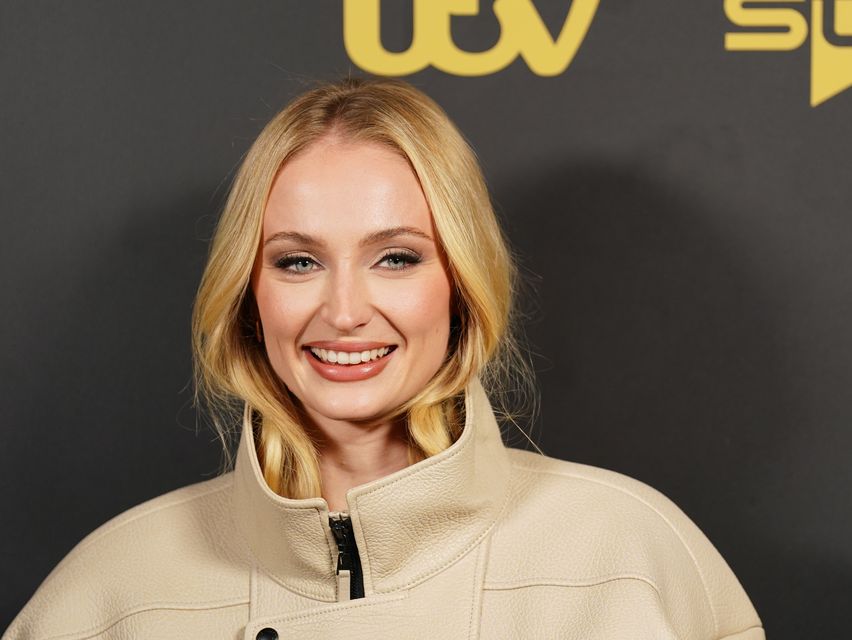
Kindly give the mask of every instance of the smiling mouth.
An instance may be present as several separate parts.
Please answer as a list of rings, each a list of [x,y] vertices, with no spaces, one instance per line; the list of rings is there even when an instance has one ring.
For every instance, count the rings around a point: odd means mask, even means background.
[[[380,360],[396,349],[398,345],[391,345],[389,346],[375,349],[360,351],[338,351],[323,349],[315,347],[307,347],[306,350],[317,360],[326,364],[332,364],[340,366],[356,365],[368,363]]]

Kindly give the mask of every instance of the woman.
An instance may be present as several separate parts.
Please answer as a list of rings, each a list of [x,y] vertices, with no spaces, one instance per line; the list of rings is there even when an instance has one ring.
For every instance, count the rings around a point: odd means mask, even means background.
[[[242,424],[234,471],[148,501],[111,520],[82,541],[50,574],[4,636],[4,640],[191,637],[271,640],[277,638],[659,638],[756,640],[764,637],[760,619],[730,568],[698,528],[669,499],[635,479],[610,471],[504,447],[489,397],[515,372],[528,381],[511,334],[515,271],[474,154],[437,104],[415,89],[397,80],[347,80],[308,91],[272,119],[251,147],[236,177],[216,233],[194,310],[194,349],[199,392],[218,410],[220,435],[227,441],[228,410],[242,410]]]

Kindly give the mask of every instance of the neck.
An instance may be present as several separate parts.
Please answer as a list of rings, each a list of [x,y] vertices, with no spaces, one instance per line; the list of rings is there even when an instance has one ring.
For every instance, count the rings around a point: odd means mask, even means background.
[[[403,420],[396,421],[356,422],[333,420],[320,416],[308,414],[307,426],[318,448],[322,494],[329,506],[330,511],[349,511],[345,493],[353,487],[381,478],[408,466],[409,462],[408,453],[409,448],[406,436],[406,426]]]

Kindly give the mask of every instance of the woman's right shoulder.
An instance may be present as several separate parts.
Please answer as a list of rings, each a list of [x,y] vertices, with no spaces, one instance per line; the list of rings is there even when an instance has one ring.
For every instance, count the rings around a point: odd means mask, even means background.
[[[182,487],[140,503],[107,521],[78,542],[46,577],[3,635],[2,640],[42,639],[56,637],[85,637],[155,603],[190,604],[232,598],[246,579],[244,565],[234,562],[234,550],[242,547],[230,514],[232,472],[211,479]]]

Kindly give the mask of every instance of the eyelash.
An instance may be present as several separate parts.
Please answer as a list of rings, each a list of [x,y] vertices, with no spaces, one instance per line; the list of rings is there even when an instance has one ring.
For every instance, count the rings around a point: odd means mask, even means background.
[[[388,270],[395,271],[403,271],[421,262],[421,257],[412,252],[397,250],[387,251],[380,259],[379,263],[391,258],[404,260],[403,266],[388,267]],[[299,275],[309,273],[309,271],[297,271],[289,268],[299,263],[307,261],[316,264],[314,260],[310,256],[302,254],[283,256],[275,262],[275,266],[280,269]]]

